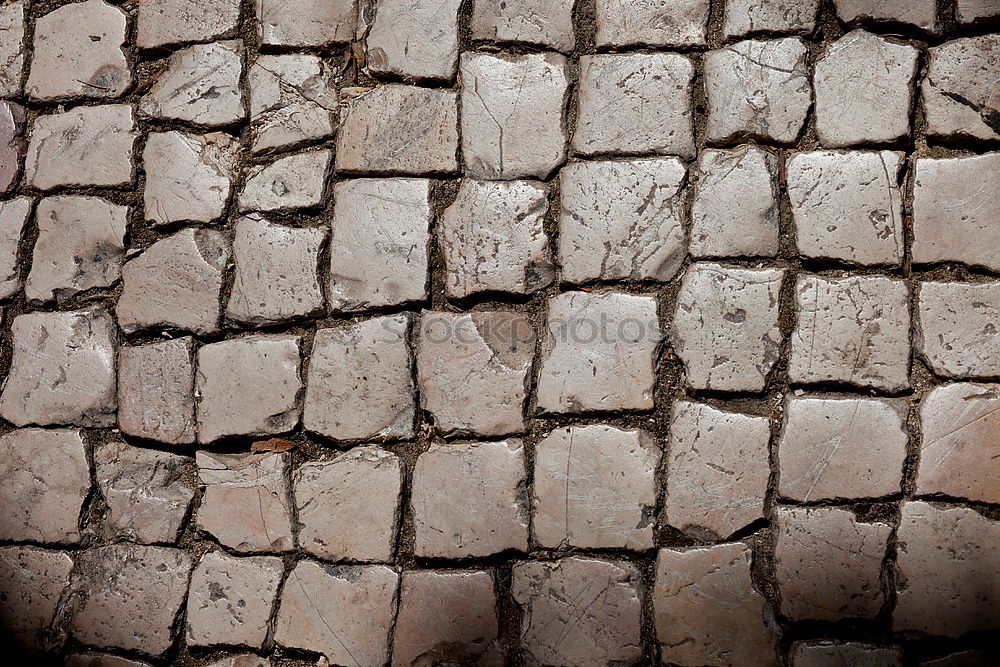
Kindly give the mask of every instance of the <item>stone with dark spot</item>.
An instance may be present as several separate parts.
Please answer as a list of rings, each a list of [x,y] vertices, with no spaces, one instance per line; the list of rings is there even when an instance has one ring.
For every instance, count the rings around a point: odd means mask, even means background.
[[[572,50],[575,42],[573,24],[574,0],[474,0],[471,27],[473,39],[541,45],[566,53]]]
[[[25,136],[25,123],[26,117],[24,108],[17,103],[5,100],[0,100],[0,194],[6,193],[16,181],[28,145]]]
[[[239,86],[242,67],[243,44],[238,39],[190,46],[172,53],[167,60],[165,69],[139,101],[139,111],[143,114],[159,120],[177,120],[207,127],[218,127],[236,124],[246,118],[242,92]]]
[[[992,20],[1000,16],[1000,4],[995,0],[957,0],[956,15],[958,22],[964,25],[975,24]]]
[[[689,47],[702,45],[706,43],[709,14],[709,0],[596,0],[596,46],[601,47],[647,46],[662,47]]]
[[[334,84],[336,72],[329,62],[317,56],[304,54],[285,54],[281,55],[261,55],[249,65],[248,80],[250,101],[251,149],[256,153],[264,151],[288,148],[307,142],[323,139],[333,134],[338,102],[336,89]]]
[[[741,37],[756,33],[779,34],[811,34],[815,29],[821,0],[728,0],[725,5],[722,30],[724,37]]]
[[[67,586],[73,565],[70,554],[62,551],[52,551],[29,546],[2,546],[0,551],[0,623],[6,640],[13,640],[15,646],[31,655],[51,653],[60,648],[65,639],[65,633],[55,622],[60,598]]]
[[[975,284],[963,282],[924,282],[919,285],[917,300],[917,324],[915,332],[915,347],[936,375],[951,378],[992,378],[1000,376],[1000,356],[995,351],[1000,348],[1000,283],[992,282]]]
[[[378,0],[375,14],[366,38],[367,53],[366,64],[371,72],[421,79],[451,79],[455,75],[459,51],[459,8],[462,0]]]
[[[31,198],[23,196],[11,199],[0,201],[0,299],[6,299],[12,296],[20,289],[23,279],[23,267],[19,259],[19,251],[22,235],[32,210],[33,203]]]
[[[124,434],[171,444],[189,444],[195,441],[193,338],[186,337],[166,341],[120,348],[118,362],[118,425]]]
[[[928,134],[941,138],[983,140],[1000,140],[1000,83],[990,77],[1000,66],[1000,35],[992,34],[958,39],[930,48],[928,65],[921,89]]]
[[[868,24],[897,23],[911,25],[933,34],[938,31],[937,18],[937,9],[935,0],[832,0],[839,19],[850,24],[861,23]]]
[[[330,150],[315,150],[281,157],[271,163],[251,167],[243,189],[239,196],[239,208],[240,212],[253,211],[285,211],[318,207],[322,205],[326,191],[327,171],[332,157]]]

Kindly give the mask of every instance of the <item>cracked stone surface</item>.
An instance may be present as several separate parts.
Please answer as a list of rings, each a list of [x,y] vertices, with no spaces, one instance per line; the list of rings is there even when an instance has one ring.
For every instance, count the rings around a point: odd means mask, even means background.
[[[848,617],[874,618],[884,602],[885,594],[880,579],[881,568],[892,528],[888,523],[859,521],[850,510],[833,508],[800,508],[781,506],[776,509],[777,535],[774,556],[775,577],[782,597],[781,613],[793,620],[815,620],[836,621]]]
[[[568,557],[552,562],[531,561],[515,564],[512,569],[512,593],[514,601],[524,611],[520,636],[531,663],[569,667],[574,665],[627,664],[634,662],[641,656],[640,638],[641,606],[636,585],[640,575],[632,564],[621,561],[606,561],[582,557]],[[587,601],[585,606],[579,605],[576,600]]]
[[[9,298],[19,291],[23,281],[23,270],[22,265],[18,258],[19,246],[25,227],[28,222],[32,209],[32,200],[27,197],[19,197],[4,201],[0,201],[0,278],[0,300]]]
[[[666,450],[668,454],[664,509],[666,523],[679,530],[691,533],[710,531],[720,538],[729,536],[763,517],[770,471],[768,466],[770,431],[769,421],[765,418],[720,410],[708,405],[681,400],[675,403],[671,412],[670,435]]]
[[[393,557],[396,534],[400,521],[400,502],[403,478],[403,470],[398,456],[374,446],[367,446],[354,449],[327,462],[307,463],[298,468],[293,479],[296,513],[299,526],[298,543],[305,551],[319,558],[336,561],[345,560],[356,562],[389,562]]]
[[[19,95],[22,89],[22,81],[24,66],[24,49],[26,21],[25,11],[27,3],[22,0],[15,0],[0,6],[0,31],[5,32],[5,38],[0,43],[0,97],[15,97]]]
[[[47,550],[30,546],[2,546],[0,550],[0,588],[4,593],[0,598],[0,624],[9,634],[17,646],[29,654],[37,654],[58,649],[65,640],[65,633],[54,626],[59,602],[69,580],[73,564],[72,558],[67,552]]]
[[[270,46],[299,47],[317,47],[350,41],[354,38],[358,14],[358,0],[297,0],[294,7],[284,0],[255,0],[255,15],[257,19],[257,37],[262,44]]]
[[[576,547],[587,548],[623,548],[637,550],[652,548],[656,493],[654,475],[662,454],[651,435],[645,431],[625,430],[602,425],[557,429],[541,440],[535,448],[533,537],[539,545],[546,548]]]
[[[725,3],[722,30],[724,37],[741,37],[756,33],[776,34],[780,33],[795,34],[808,34],[814,32],[821,0],[730,0]]]
[[[928,126],[928,133],[941,138],[992,140],[1000,139],[1000,92],[995,82],[991,83],[988,75],[1000,65],[1000,36],[994,34],[953,40],[929,49],[928,67],[921,86],[922,100]]]
[[[139,4],[137,13],[136,44],[139,48],[148,49],[197,42],[207,42],[235,33],[240,16],[240,3],[235,0],[149,0]]]
[[[239,211],[287,211],[318,207],[323,203],[326,184],[326,173],[331,160],[331,151],[319,150],[281,157],[270,163],[252,167],[239,198]]]
[[[338,100],[332,72],[328,62],[316,56],[303,54],[262,55],[250,64],[248,72],[251,138],[251,148],[255,153],[288,148],[304,143],[328,138],[334,131]]]
[[[674,47],[687,47],[706,44],[706,31],[709,14],[709,0],[596,0],[596,43],[598,47],[617,47],[639,45]]]
[[[881,646],[859,642],[807,641],[793,643],[790,651],[792,667],[825,667],[836,664],[851,665],[857,667],[902,667],[903,663],[902,651],[896,646]]]
[[[682,222],[682,189],[686,176],[684,164],[677,158],[574,162],[560,170],[561,209],[559,219],[558,257],[564,281],[580,284],[598,280],[669,280],[678,272],[686,254],[684,228]]]
[[[950,378],[997,377],[1000,373],[1000,360],[995,352],[1000,341],[997,323],[1000,316],[1000,284],[993,282],[979,284],[936,282],[922,282],[918,290],[915,335],[915,347],[935,374]]]
[[[433,79],[451,79],[456,71],[459,52],[459,7],[462,0],[377,0],[375,15],[366,39],[368,68],[373,72],[392,74],[405,77]]]
[[[167,59],[165,69],[139,103],[139,109],[142,114],[161,120],[179,120],[207,127],[219,127],[237,123],[247,117],[239,84],[242,68],[243,45],[238,39],[190,46],[175,52]]]
[[[0,194],[6,193],[15,182],[22,164],[24,160],[28,144],[25,136],[26,124],[26,116],[24,107],[14,102],[3,100],[0,104]]]
[[[580,60],[579,108],[571,145],[575,153],[583,155],[612,154],[672,154],[687,158],[694,156],[691,97],[694,68],[690,59],[678,54],[583,55]]]
[[[934,34],[937,30],[937,10],[935,0],[832,0],[838,16],[845,23],[891,22],[912,25]]]
[[[547,46],[557,51],[568,52],[574,48],[575,40],[572,18],[574,0],[474,0],[473,7],[471,29],[473,39]]]

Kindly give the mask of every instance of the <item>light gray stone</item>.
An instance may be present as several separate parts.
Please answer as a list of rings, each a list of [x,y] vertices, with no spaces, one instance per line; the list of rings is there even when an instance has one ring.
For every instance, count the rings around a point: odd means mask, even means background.
[[[26,19],[25,15],[26,3],[22,0],[15,0],[0,6],[0,32],[4,32],[5,38],[0,43],[0,98],[18,97],[22,89]]]
[[[847,23],[891,22],[911,25],[932,33],[937,32],[937,8],[934,0],[832,0],[839,19]]]
[[[901,649],[895,646],[881,646],[859,642],[839,642],[821,640],[817,641],[797,642],[790,647],[790,667],[829,667],[833,665],[850,665],[854,667],[903,667],[903,657]]]
[[[66,658],[65,667],[151,667],[150,663],[144,661],[131,659],[105,653],[89,652],[84,653],[75,653]]]
[[[1000,319],[1000,282],[976,283],[924,282],[919,285],[917,300],[917,324],[915,332],[915,347],[936,375],[951,378],[992,378],[1000,375],[1000,357],[996,354],[1000,341],[998,326]]]
[[[235,34],[240,16],[240,2],[236,0],[147,0],[138,5],[136,37],[136,45],[143,50],[195,42],[206,42]]]
[[[574,0],[476,0],[473,4],[471,25],[472,39],[531,44],[551,47],[554,51],[571,52],[575,42],[572,17]]]
[[[28,145],[25,134],[26,130],[26,116],[24,107],[14,102],[0,99],[0,194],[8,192],[17,181],[26,153]]]
[[[995,81],[991,81],[989,73],[996,70],[1000,61],[1000,35],[993,34],[953,40],[929,49],[928,67],[921,85],[922,100],[929,135],[947,139],[1000,140],[1000,89]],[[1000,13],[1000,1],[995,5]]]
[[[177,120],[207,127],[216,127],[233,125],[247,118],[240,86],[243,46],[240,40],[230,40],[190,46],[176,51],[167,59],[166,68],[140,100],[139,109],[142,114],[160,120]]]
[[[255,0],[255,14],[257,18],[257,32],[259,41],[266,46],[317,47],[352,41],[355,36],[356,24],[358,20],[358,0],[297,0],[293,7],[285,0]]]
[[[709,0],[596,0],[596,46],[601,47],[615,47],[639,45],[681,47],[704,45],[706,41],[706,32],[709,15]]]
[[[24,229],[30,215],[33,203],[31,198],[22,196],[0,202],[0,299],[6,299],[14,295],[21,287],[23,279],[23,268],[19,258],[19,249]]]
[[[459,7],[462,0],[377,0],[375,16],[366,38],[367,52],[366,65],[370,71],[414,78],[449,79],[454,77],[457,66],[459,46]]]
[[[330,150],[317,150],[281,157],[270,163],[251,167],[239,199],[239,211],[285,211],[318,207],[323,204],[328,171],[332,156]]]
[[[722,34],[726,37],[741,37],[757,33],[812,34],[815,29],[821,0],[728,0],[725,4],[722,28]]]
[[[68,583],[73,565],[72,559],[67,552],[46,550],[29,546],[0,546],[0,590],[4,591],[0,598],[0,625],[4,630],[5,641],[13,641],[15,646],[30,655],[52,653],[58,650],[65,639],[65,633],[55,623],[59,601]]]
[[[262,55],[249,65],[248,78],[250,104],[251,148],[254,153],[292,147],[308,142],[327,138],[333,134],[338,102],[334,81],[335,74],[324,60],[317,56],[304,54]]]
[[[957,0],[956,17],[960,24],[976,24],[988,20],[993,19],[1000,15],[1000,4],[995,0]]]

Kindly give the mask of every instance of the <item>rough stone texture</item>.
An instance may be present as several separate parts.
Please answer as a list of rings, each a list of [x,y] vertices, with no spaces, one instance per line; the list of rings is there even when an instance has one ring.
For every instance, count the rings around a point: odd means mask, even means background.
[[[994,19],[1000,15],[1000,4],[995,0],[957,0],[956,15],[957,20],[963,24],[976,24],[985,20]]]
[[[826,147],[839,147],[873,143],[888,143],[910,136],[910,112],[919,51],[910,45],[894,42],[862,30],[855,30],[829,45],[824,53],[816,62],[813,80],[816,104],[816,129],[820,142]]]
[[[0,97],[16,97],[21,93],[24,64],[24,47],[26,3],[22,0],[15,1],[0,6],[0,31],[6,36],[0,42]]]
[[[688,666],[709,664],[744,665],[751,667],[770,667],[776,664],[773,618],[766,601],[755,588],[751,579],[751,550],[746,544],[739,542],[712,546],[659,550],[656,563],[656,578],[652,593],[654,613],[653,621],[663,661]]]
[[[462,149],[467,176],[480,179],[512,179],[528,177],[547,178],[566,158],[567,131],[565,113],[569,82],[569,69],[564,56],[551,53],[501,57],[484,53],[466,53],[461,56],[462,102],[461,124],[462,130]]]
[[[318,274],[320,249],[326,237],[326,230],[322,228],[296,228],[271,223],[256,215],[239,219],[235,225],[233,242],[234,282],[225,312],[226,318],[255,326],[260,326],[320,314],[325,307]]]
[[[591,665],[630,664],[637,661],[643,655],[640,643],[641,603],[637,589],[640,573],[633,565],[622,561],[606,561],[582,557],[569,557],[553,562],[528,561],[514,565],[512,569],[512,596],[523,612],[520,635],[529,663],[568,667]]]
[[[130,105],[114,104],[98,106],[80,106],[67,111],[41,115],[35,119],[25,161],[24,180],[37,188],[46,190],[61,186],[99,186],[114,187],[130,185],[134,179],[133,147],[137,134],[134,129],[133,109]]]
[[[222,544],[240,553],[289,551],[293,547],[291,504],[289,496],[289,477],[290,457],[287,453],[239,454],[217,454],[199,451],[196,456],[199,478],[205,489],[197,515],[197,528],[214,536]]]
[[[556,429],[536,445],[535,453],[533,534],[536,542],[544,548],[578,547],[583,548],[623,548],[637,550],[652,548],[656,500],[655,475],[662,453],[649,432],[633,430],[627,431],[604,425],[591,425]]]
[[[1000,65],[1000,35],[995,34],[953,40],[929,49],[928,67],[921,85],[922,100],[929,134],[942,138],[970,140],[1000,140],[1000,89],[990,76]]]
[[[548,208],[547,189],[543,184],[531,181],[480,181],[467,179],[462,181],[454,202],[440,216],[438,231],[447,274],[445,286],[450,297],[459,299],[482,292],[532,293],[549,285],[554,278],[555,270],[548,251],[549,240],[543,225]]]
[[[269,659],[260,657],[253,654],[243,654],[225,658],[219,661],[211,663],[206,667],[271,667],[271,663]]]
[[[72,559],[66,552],[46,550],[29,546],[0,546],[0,589],[3,593],[0,597],[0,625],[4,630],[7,641],[13,640],[14,646],[30,654],[41,653],[58,649],[66,638],[61,629],[53,627],[60,598],[67,585],[73,565]]]
[[[24,108],[20,104],[0,99],[0,194],[7,192],[16,181],[27,149],[27,141],[25,137],[26,117]]]
[[[282,157],[268,164],[252,167],[239,198],[239,211],[284,211],[319,207],[324,201],[327,170],[331,161],[331,152],[327,150],[316,150]]]
[[[239,84],[242,67],[243,45],[237,40],[194,45],[174,52],[166,61],[166,69],[139,102],[139,109],[142,114],[161,120],[179,120],[207,127],[229,126],[246,118],[246,112]]]
[[[668,454],[664,510],[666,523],[679,530],[695,533],[708,531],[723,539],[764,517],[765,502],[770,472],[768,463],[769,455],[770,426],[768,418],[723,411],[707,405],[681,400],[674,403],[671,414],[670,435],[666,450]]]
[[[261,55],[250,65],[248,73],[250,108],[251,148],[255,153],[269,150],[289,148],[303,143],[327,138],[333,134],[338,101],[333,79],[334,73],[324,60],[316,56],[304,54]]]
[[[0,416],[19,427],[29,424],[71,424],[87,427],[108,427],[114,425],[116,406],[114,321],[102,307],[92,307],[80,310],[49,313],[28,313],[17,316],[12,322],[13,355],[9,372],[0,395]]]
[[[669,280],[678,272],[686,254],[686,242],[682,218],[682,186],[686,180],[685,166],[678,158],[572,162],[560,170],[560,209],[558,252],[563,281],[578,284],[598,280]]]
[[[403,85],[383,85],[372,89],[351,89],[342,91],[340,123],[336,146],[336,168],[341,171],[381,174],[390,173],[414,174],[451,173],[458,170],[458,95],[454,91]]]
[[[121,10],[103,0],[88,0],[79,3],[64,5],[38,18],[35,24],[32,61],[25,92],[33,99],[47,101],[76,97],[99,98],[113,98],[122,95],[131,84],[132,75],[123,50],[126,40],[126,14]]]
[[[454,77],[457,66],[459,47],[459,23],[458,14],[461,0],[378,0],[373,21],[366,38],[367,52],[366,64],[370,71],[414,78],[449,79]]]
[[[75,653],[68,657],[64,667],[151,667],[150,663],[143,661],[130,659],[106,653],[86,652],[88,653]],[[241,667],[251,667],[250,665],[240,666]]]
[[[983,155],[942,159],[918,158],[915,162],[913,206],[913,234],[912,251],[914,264],[953,261],[1000,271],[1000,227],[995,223],[1000,215],[1000,194],[995,186],[995,176],[1000,170],[1000,153],[988,153]]]
[[[25,226],[28,221],[32,208],[32,200],[28,197],[18,197],[13,199],[0,202],[0,299],[6,299],[12,296],[20,289],[23,278],[23,268],[18,256],[20,242]]]
[[[697,170],[699,174],[691,206],[691,226],[690,253],[696,257],[730,257],[753,256],[773,257],[777,254],[779,238],[779,158],[772,153],[752,145],[731,150],[706,149],[700,153]]]
[[[255,14],[257,18],[257,32],[259,41],[265,45],[295,47],[318,47],[354,40],[358,14],[358,0],[296,0],[294,6],[283,0],[255,0]]]
[[[778,444],[779,492],[782,497],[801,502],[825,500],[877,498],[901,493],[903,472],[908,437],[905,429],[906,405],[898,400],[829,397],[825,396],[790,396],[786,399],[784,427]]]
[[[139,447],[133,447],[117,440],[94,448],[95,479],[109,509],[103,519],[106,536],[113,539],[124,539],[141,543],[176,543],[195,492],[184,480],[189,477],[194,465],[190,458]]]
[[[878,152],[807,152],[794,155],[787,162],[787,190],[790,201],[798,251],[803,257],[841,260],[862,265],[901,264],[904,252],[902,198],[898,176],[903,165],[904,155],[897,152],[882,151]]]
[[[613,54],[587,55],[580,57],[579,108],[571,146],[575,153],[584,155],[607,154],[672,154],[687,158],[694,156],[691,98],[694,68],[690,59],[679,54],[656,53],[619,55]]]
[[[86,290],[109,287],[118,281],[125,255],[125,237],[128,209],[96,197],[66,195],[43,198],[38,204],[36,211],[38,237],[35,243],[32,264],[25,285],[25,296],[29,302],[62,301]]]
[[[116,310],[119,325],[127,334],[150,328],[165,328],[185,330],[198,334],[208,334],[218,330],[220,319],[220,298],[223,280],[222,272],[229,260],[230,251],[228,243],[222,234],[213,230],[188,228],[149,246],[142,254],[126,263],[122,270],[123,287]]]
[[[662,338],[654,297],[611,292],[595,293],[581,291],[563,293],[550,299],[537,388],[537,409],[544,412],[578,413],[595,411],[652,410],[656,355]]]
[[[327,560],[362,562],[389,562],[394,555],[399,519],[403,472],[399,457],[373,446],[354,448],[329,462],[306,463],[297,469],[294,479],[295,502],[299,526],[298,543],[308,553]]]
[[[259,648],[264,644],[283,569],[282,560],[276,557],[233,557],[219,551],[205,553],[193,571],[187,605],[187,626],[186,641],[189,646],[235,645]]]
[[[146,0],[138,5],[136,39],[136,45],[144,50],[166,46],[196,42],[206,42],[236,33],[240,12],[240,3],[236,0]]]
[[[399,596],[399,610],[394,627],[393,642],[393,664],[411,666],[430,664],[485,664],[478,658],[491,649],[498,635],[497,609],[493,578],[489,571],[464,571],[425,570],[403,572]]]
[[[915,26],[931,33],[937,31],[937,12],[935,0],[832,0],[838,16],[845,23],[895,22]]]
[[[172,131],[161,133],[149,133],[143,153],[143,165],[146,176],[144,195],[145,218],[157,226],[180,222],[214,222],[223,215],[232,190],[239,142],[233,136],[223,133],[193,134]]]
[[[1000,504],[1000,490],[995,482],[1000,476],[1000,385],[960,383],[941,386],[934,389],[925,397],[921,405],[921,449],[916,485],[916,494],[939,494],[962,499]]]
[[[340,181],[333,186],[334,206],[331,224],[329,302],[331,312],[355,312],[387,306],[395,306],[426,299],[428,294],[428,260],[430,237],[429,229],[434,215],[431,203],[431,189],[429,179],[363,179]]]
[[[797,642],[790,647],[790,667],[829,667],[833,665],[849,665],[853,667],[902,667],[903,663],[902,651],[897,646],[882,646],[859,642],[839,642],[821,640]]]
[[[0,479],[4,482],[0,489],[0,504],[5,508],[0,517],[0,539],[7,540],[71,544],[80,542],[79,522],[81,510],[90,488],[90,478],[86,447],[79,430],[26,428],[12,431],[0,437]]]
[[[383,665],[388,659],[389,633],[395,611],[399,575],[388,567],[380,565],[362,566],[330,566],[302,560],[294,568],[286,581],[275,626],[274,640],[278,645],[323,653],[333,665]]]
[[[83,552],[77,558],[77,566],[73,578],[73,592],[69,602],[72,613],[70,629],[74,638],[87,645],[104,649],[117,648],[155,656],[162,656],[171,646],[171,627],[184,601],[192,564],[190,556],[181,550],[163,547],[118,544],[94,548]]]
[[[681,47],[704,45],[706,41],[706,28],[709,16],[709,0],[596,0],[596,46],[601,47],[616,47],[638,45]]]
[[[307,430],[341,442],[406,439],[413,437],[416,406],[411,368],[413,364],[407,340],[413,318],[408,314],[369,319],[340,328],[318,330],[314,337],[304,401],[303,424]]]
[[[792,383],[814,383],[833,382],[896,391],[909,386],[908,374],[910,362],[908,290],[903,281],[882,276],[861,276],[829,278],[806,274],[799,276],[795,289],[797,304],[797,322],[791,338],[791,354],[788,373]]]
[[[991,521],[974,510],[966,508],[945,508],[922,502],[906,502],[902,507],[897,539],[896,585],[897,601],[892,617],[892,629],[897,632],[914,632],[955,637],[969,631],[995,629],[997,616],[1000,611],[1000,596],[994,584],[1000,577],[1000,523]]]
[[[299,400],[302,387],[300,372],[300,337],[292,335],[260,335],[222,341],[203,346],[198,351],[196,382],[198,433],[199,442],[208,443],[223,437],[235,435],[266,435],[290,431],[298,423],[301,409]]]
[[[705,138],[711,142],[727,142],[740,137],[757,137],[769,142],[784,144],[794,143],[802,130],[812,99],[805,45],[797,37],[773,40],[747,40],[707,53],[704,58],[704,77],[708,108]]]
[[[885,596],[880,579],[880,573],[892,527],[888,523],[858,521],[850,510],[830,508],[797,508],[781,506],[776,509],[777,534],[774,556],[775,579],[781,595],[781,613],[792,620],[813,620],[836,621],[847,617],[874,618],[883,604]]]
[[[708,263],[699,263],[691,266],[682,281],[673,322],[672,340],[677,354],[684,364],[688,384],[696,389],[709,389],[727,391],[761,391],[779,355],[783,337],[778,326],[778,302],[784,271],[779,269],[749,270]]]
[[[520,439],[496,442],[433,444],[418,457],[412,480],[411,501],[415,534],[414,551],[417,557],[456,558],[488,556],[509,549],[526,550],[528,545],[528,506],[524,494],[525,476],[523,451]],[[454,502],[454,498],[463,498],[461,503]],[[449,494],[442,493],[441,489],[450,489]]]
[[[482,311],[456,314],[426,310],[421,320],[416,365],[422,408],[430,413],[435,429],[442,434],[460,433],[487,436],[499,436],[522,432],[525,428],[525,404],[536,336],[529,320],[519,313]]]
[[[935,374],[950,378],[1000,377],[1000,357],[996,352],[1000,343],[1000,335],[997,324],[1000,320],[1000,283],[994,282],[980,284],[935,282],[922,282],[918,288],[915,336],[915,347]]]
[[[188,444],[195,441],[193,338],[186,337],[162,342],[120,348],[118,359],[118,425],[122,432],[128,435],[170,444]]]
[[[474,0],[471,24],[472,39],[548,46],[556,51],[569,52],[574,48],[575,40],[572,17],[574,0],[546,0],[542,3],[535,0]]]
[[[821,0],[735,0],[728,0],[725,5],[722,28],[722,32],[725,37],[741,37],[757,33],[774,34],[778,33],[797,34],[807,34],[814,32]]]

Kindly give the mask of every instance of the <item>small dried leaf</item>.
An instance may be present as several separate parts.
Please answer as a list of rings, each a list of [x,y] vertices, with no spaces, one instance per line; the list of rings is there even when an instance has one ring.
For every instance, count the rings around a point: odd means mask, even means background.
[[[252,444],[251,451],[253,453],[270,452],[279,453],[288,451],[295,447],[295,443],[287,439],[275,438],[259,441]]]

